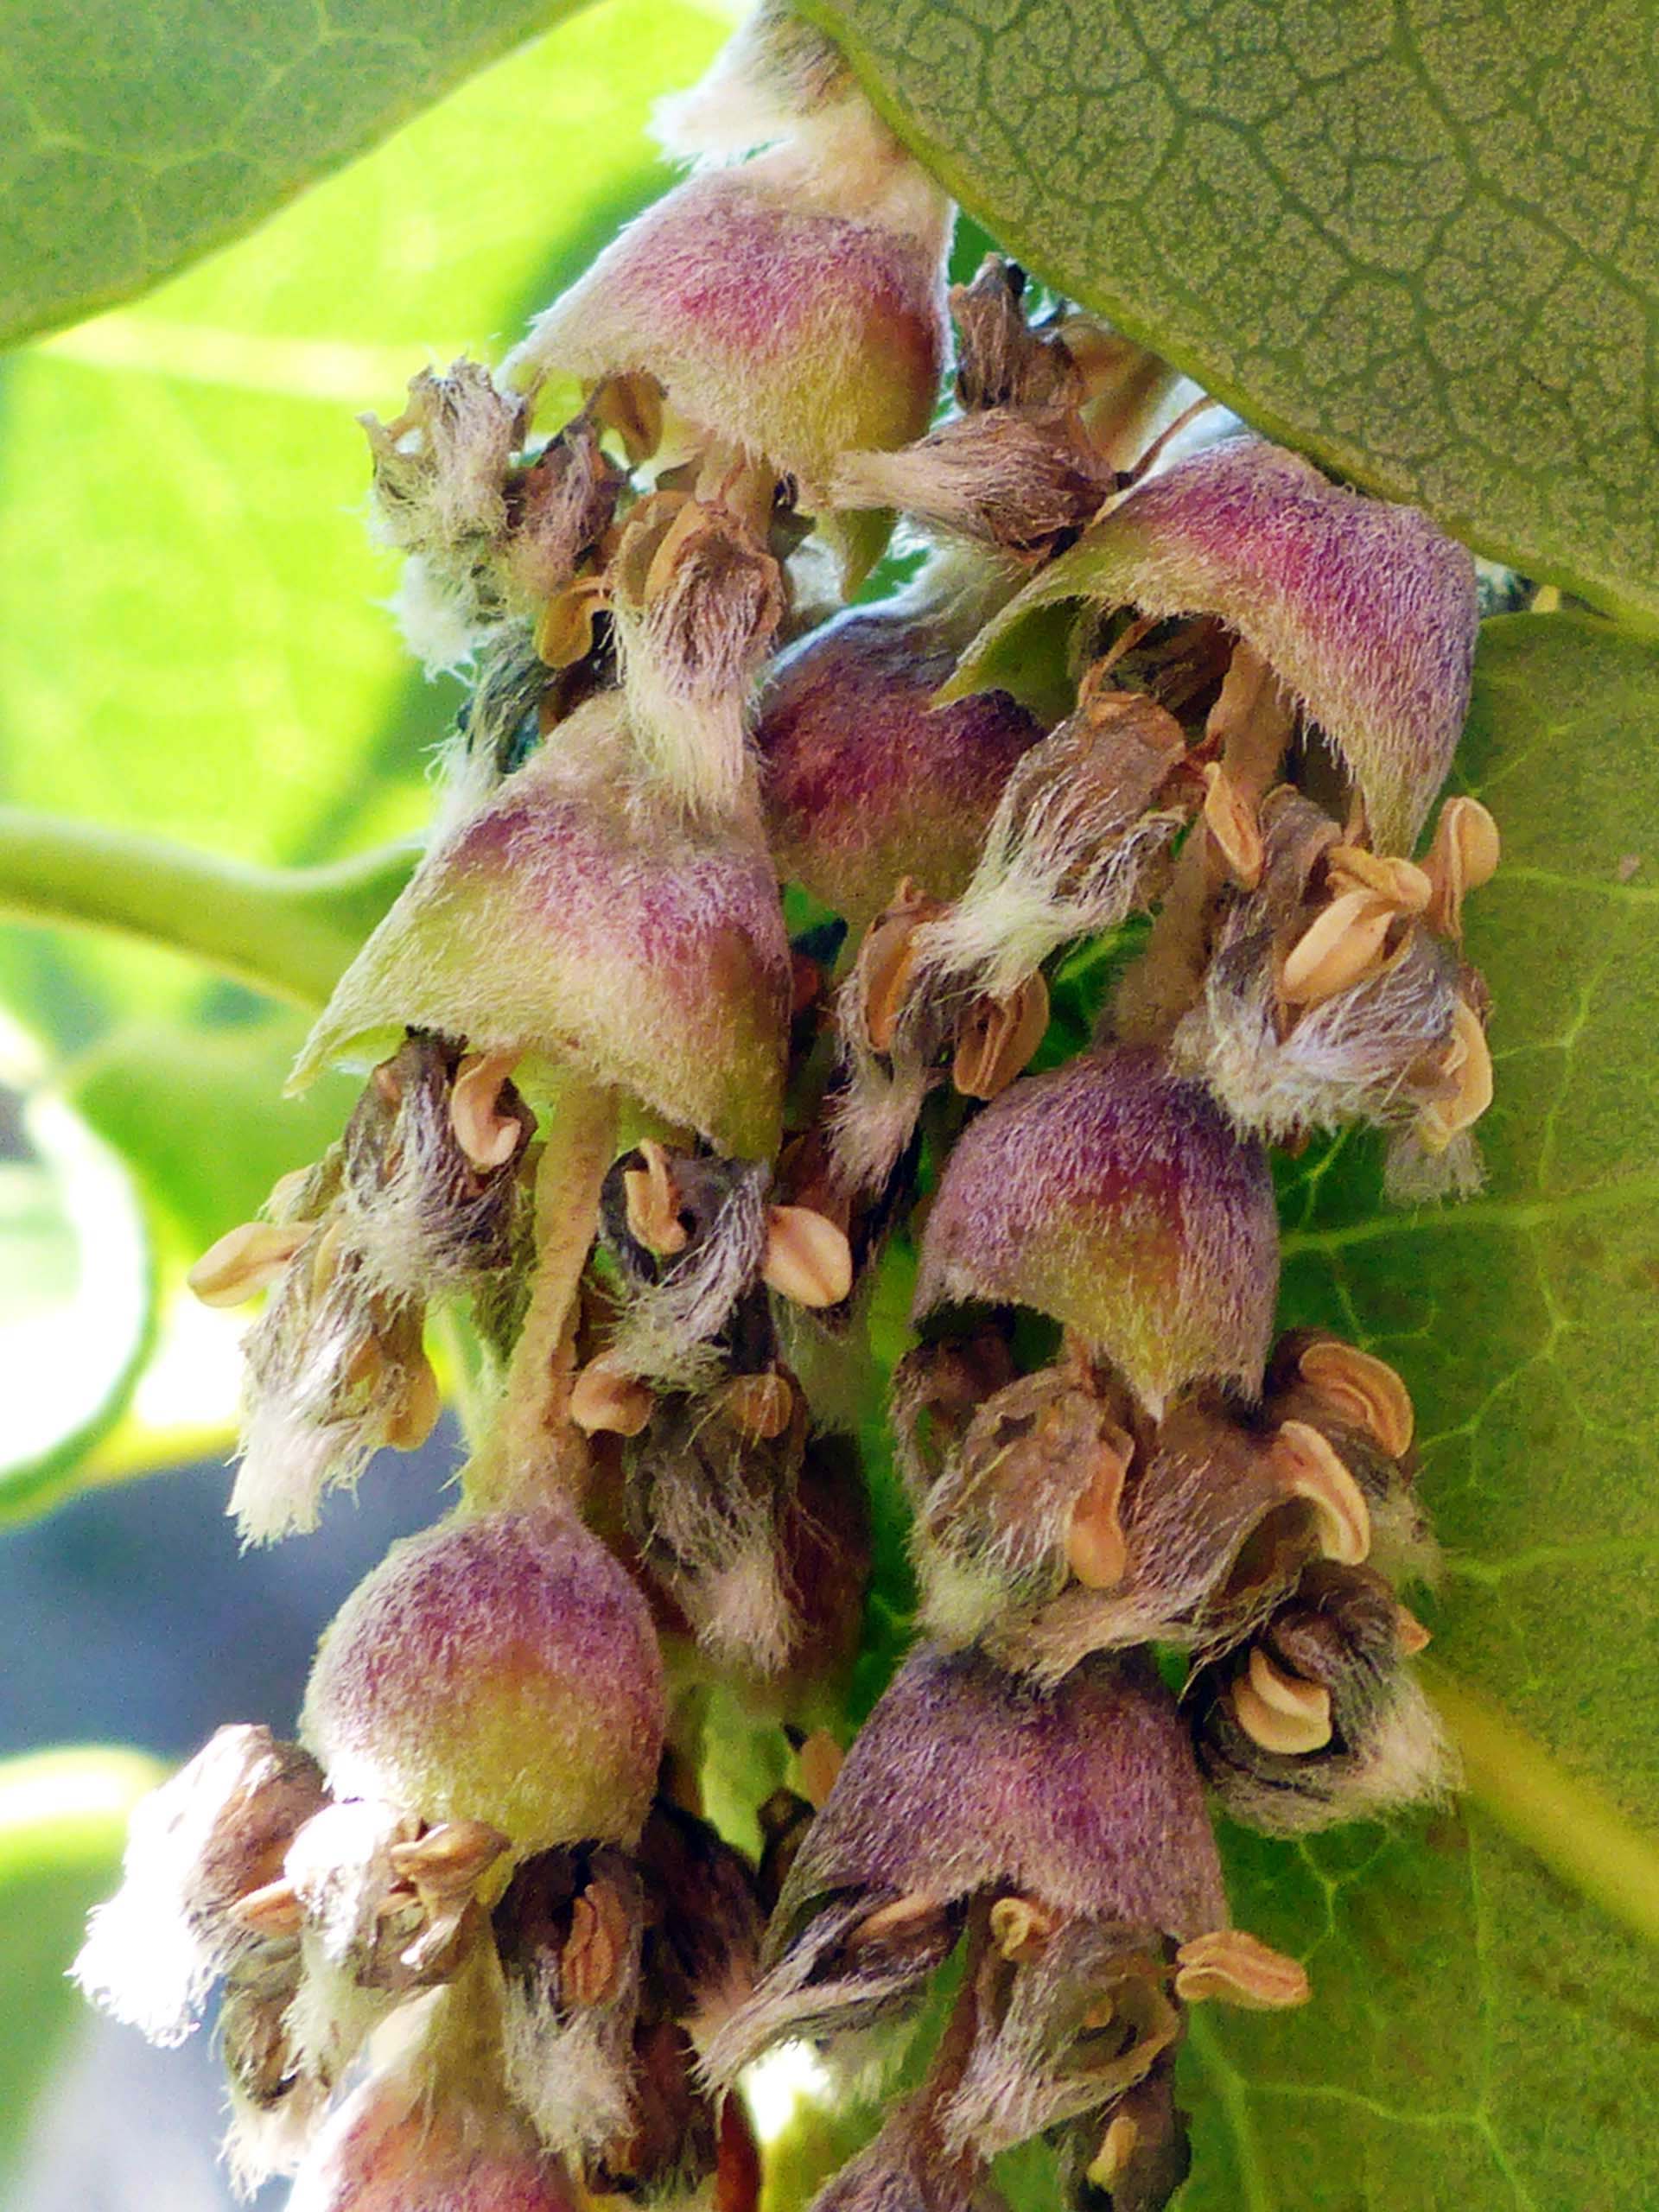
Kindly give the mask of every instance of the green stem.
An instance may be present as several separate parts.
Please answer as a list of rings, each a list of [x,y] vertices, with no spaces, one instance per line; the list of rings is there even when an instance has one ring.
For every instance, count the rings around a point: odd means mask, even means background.
[[[1430,1662],[1422,1663],[1426,1686],[1462,1758],[1469,1796],[1511,1837],[1530,1848],[1552,1871],[1645,1940],[1659,1946],[1659,1843],[1636,1826],[1596,1784],[1560,1764],[1497,1705]]]
[[[100,825],[16,809],[0,809],[0,912],[26,922],[113,929],[202,959],[227,976],[270,995],[313,1007],[326,1001],[340,976],[406,881],[419,854],[412,845],[398,845],[328,867],[291,870],[260,868]]]

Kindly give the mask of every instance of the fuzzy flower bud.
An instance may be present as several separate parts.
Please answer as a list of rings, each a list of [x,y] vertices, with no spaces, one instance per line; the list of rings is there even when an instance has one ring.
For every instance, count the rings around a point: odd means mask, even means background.
[[[727,151],[780,137],[783,143],[745,162],[696,174],[633,222],[536,324],[504,372],[522,389],[554,372],[594,381],[627,376],[653,378],[694,442],[717,442],[763,460],[774,474],[793,478],[815,506],[843,451],[905,445],[925,430],[944,353],[943,263],[950,203],[870,109],[844,67],[795,28],[790,60],[748,41],[679,112],[679,143]],[[880,547],[868,531],[846,533],[840,550],[849,590]]]
[[[776,2040],[845,2034],[907,2014],[957,1941],[969,1897],[988,1889],[1016,1892],[1051,1915],[1129,1921],[1181,1937],[1222,1927],[1227,1916],[1215,1848],[1174,1705],[1143,1657],[1086,1661],[1049,1693],[1017,1682],[976,1650],[950,1654],[923,1645],[911,1655],[854,1743],[825,1804],[791,1865],[767,1936],[758,1993],[709,2044],[710,2073],[725,2081]]]
[[[1252,439],[1234,437],[1146,480],[1037,577],[971,648],[957,685],[964,690],[998,662],[1001,649],[1033,610],[1067,601],[1135,608],[1152,619],[1215,615],[1253,648],[1338,753],[1363,807],[1369,834],[1379,852],[1408,853],[1448,769],[1466,710],[1477,619],[1473,560],[1414,510],[1363,498],[1331,484],[1301,458]]]
[[[1262,1148],[1237,1138],[1201,1086],[1173,1075],[1153,1050],[1121,1047],[1094,1051],[1059,1071],[1016,1084],[971,1124],[950,1155],[924,1232],[914,1312],[919,1319],[946,1302],[981,1301],[1027,1306],[1060,1321],[1095,1357],[1111,1363],[1141,1406],[1155,1416],[1176,1394],[1201,1381],[1233,1382],[1249,1396],[1259,1389],[1278,1285],[1278,1221]]]
[[[562,1065],[632,1094],[671,1121],[698,1128],[728,1154],[763,1158],[775,1147],[780,1116],[790,986],[789,955],[772,869],[760,845],[630,808],[615,748],[622,735],[615,694],[594,700],[562,727],[560,745],[543,747],[430,854],[347,972],[303,1052],[292,1082],[301,1087],[333,1060],[359,1061],[409,1024],[464,1039],[470,1051],[516,1065],[527,1085],[548,1083]]]
[[[607,1550],[564,1512],[488,1513],[404,1540],[347,1600],[321,1642],[308,1689],[302,1730],[338,1795],[391,1803],[429,1821],[475,1820],[499,1829],[520,1855],[574,1840],[632,1840],[648,1807],[664,1737],[661,1665],[645,1602]]]
[[[1221,1804],[1236,1821],[1269,1834],[1302,1834],[1344,1820],[1372,1818],[1443,1796],[1455,1782],[1455,1762],[1433,1712],[1406,1662],[1426,1639],[1382,1578],[1364,1569],[1322,1563],[1311,1567],[1244,1650],[1198,1674],[1188,1691],[1200,1764]]]

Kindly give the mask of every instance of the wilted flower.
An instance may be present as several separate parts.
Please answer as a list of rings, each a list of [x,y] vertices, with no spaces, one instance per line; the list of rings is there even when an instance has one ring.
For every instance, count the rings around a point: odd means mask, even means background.
[[[1045,569],[970,650],[957,687],[995,680],[1011,635],[1035,609],[1065,601],[1135,609],[1146,620],[1214,616],[1252,651],[1338,755],[1351,779],[1372,846],[1381,853],[1407,853],[1448,770],[1466,710],[1477,619],[1473,563],[1465,549],[1441,535],[1418,511],[1361,497],[1330,483],[1302,458],[1242,436],[1217,444],[1136,486],[1070,550]]]
[[[923,1236],[914,1313],[921,1319],[947,1302],[985,1302],[1027,1306],[1061,1322],[1093,1358],[1110,1363],[1147,1413],[1157,1416],[1175,1395],[1200,1382],[1233,1382],[1249,1397],[1259,1389],[1278,1284],[1277,1220],[1266,1162],[1259,1146],[1237,1137],[1202,1086],[1172,1075],[1155,1050],[1117,1047],[1094,1051],[1052,1073],[1023,1080],[994,1103],[966,1131],[950,1157]]]
[[[440,1031],[537,1089],[565,1069],[631,1094],[672,1122],[700,1128],[721,1151],[747,1159],[768,1156],[778,1140],[790,994],[789,954],[771,867],[760,846],[735,831],[709,832],[628,802],[620,701],[613,693],[593,700],[561,728],[561,743],[538,751],[429,855],[342,980],[303,1052],[292,1080],[301,1086],[334,1060],[359,1061],[408,1025]]]
[[[1365,1569],[1322,1562],[1310,1567],[1246,1648],[1196,1676],[1188,1691],[1200,1764],[1222,1806],[1242,1823],[1272,1834],[1300,1834],[1344,1820],[1371,1818],[1445,1796],[1455,1781],[1455,1764],[1438,1719],[1407,1662],[1428,1638],[1382,1577]]]

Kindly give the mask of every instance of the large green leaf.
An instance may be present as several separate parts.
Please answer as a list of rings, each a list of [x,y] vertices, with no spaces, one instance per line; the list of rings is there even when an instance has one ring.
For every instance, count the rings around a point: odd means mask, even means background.
[[[1423,2212],[1518,2206],[1530,2212],[1632,2212],[1652,2202],[1651,2116],[1659,2091],[1659,2024],[1649,1941],[1659,1941],[1659,1847],[1631,1840],[1629,1821],[1659,1829],[1659,1749],[1652,1679],[1659,1584],[1659,1096],[1652,1074],[1659,1014],[1659,655],[1583,619],[1510,617],[1486,625],[1461,773],[1503,824],[1504,865],[1470,906],[1470,949],[1492,985],[1497,1100],[1482,1130],[1490,1182],[1465,1205],[1415,1216],[1380,1211],[1368,1147],[1314,1162],[1289,1190],[1285,1316],[1345,1327],[1406,1373],[1419,1406],[1426,1495],[1448,1555],[1432,1656],[1470,1766],[1471,1802],[1431,1821],[1338,1831],[1299,1848],[1230,1837],[1234,1907],[1243,1923],[1306,1959],[1316,1995],[1304,2014],[1204,2022],[1188,2085],[1198,2119],[1197,2164],[1183,2212]]]
[[[7,1997],[0,2013],[0,2170],[15,2156],[35,2097],[79,2006],[76,1993],[64,1977],[80,1942],[88,1908],[112,1888],[120,1861],[128,1815],[137,1800],[162,1778],[159,1767],[134,1751],[92,1749],[44,1752],[0,1764],[0,1980]]]
[[[801,0],[845,46],[895,124],[988,229],[1036,270],[1154,344],[1258,425],[1377,492],[1423,504],[1456,536],[1654,627],[1659,625],[1659,509],[1650,497],[1657,429],[1649,365],[1659,327],[1659,54],[1643,0],[1597,0],[1567,10],[1537,0],[1468,0],[1459,6],[1344,0],[1317,6],[1141,0]]]
[[[137,9],[117,0],[81,0],[73,8],[48,9],[10,0],[0,13],[9,71],[1,100],[0,342],[69,321],[147,289],[175,269],[250,228],[308,185],[383,138],[506,48],[582,3],[578,0],[364,0],[328,9],[271,7],[263,0],[154,0]]]

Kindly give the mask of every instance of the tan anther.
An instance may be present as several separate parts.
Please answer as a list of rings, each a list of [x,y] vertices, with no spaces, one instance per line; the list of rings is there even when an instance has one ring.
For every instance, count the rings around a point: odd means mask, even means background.
[[[664,420],[664,393],[655,378],[638,372],[616,375],[601,383],[589,399],[587,413],[597,428],[613,431],[620,438],[630,467],[637,467],[656,451],[661,441]]]
[[[1113,2118],[1105,2131],[1097,2151],[1086,2169],[1086,2178],[1095,2190],[1109,2195],[1123,2175],[1141,2140],[1141,2130],[1131,2114],[1121,2112]]]
[[[623,1179],[627,1223],[631,1234],[648,1249],[664,1257],[683,1251],[690,1238],[680,1216],[682,1195],[671,1173],[665,1147],[653,1140],[645,1139],[638,1147],[645,1164],[641,1168],[625,1171]]]
[[[1501,842],[1496,821],[1479,801],[1462,796],[1448,800],[1441,810],[1425,868],[1433,889],[1425,918],[1431,929],[1458,940],[1461,936],[1461,911],[1464,896],[1490,881],[1500,860]]]
[[[1341,1421],[1368,1430],[1389,1456],[1400,1459],[1410,1446],[1414,1429],[1414,1413],[1407,1388],[1396,1371],[1383,1360],[1332,1338],[1313,1342],[1301,1353],[1298,1364],[1301,1378]]]
[[[912,1893],[876,1909],[850,1931],[844,1944],[849,1953],[879,1942],[887,1942],[937,1918],[942,1908],[935,1898],[925,1893]]]
[[[1047,1029],[1050,1009],[1047,983],[1039,970],[1028,977],[1004,1001],[982,995],[970,1007],[958,1029],[953,1068],[954,1087],[963,1096],[988,1101],[996,1097],[1025,1071]]]
[[[438,1823],[416,1840],[392,1845],[389,1854],[394,1870],[425,1899],[449,1899],[469,1891],[509,1847],[509,1839],[488,1823],[471,1818]]]
[[[989,1916],[990,1937],[1005,1960],[1016,1962],[1035,1957],[1048,1942],[1058,1923],[1056,1913],[1033,1899],[1014,1894],[999,1898],[991,1907]]]
[[[794,1414],[794,1394],[786,1377],[775,1371],[736,1376],[718,1393],[716,1402],[721,1417],[755,1441],[770,1441],[785,1433]]]
[[[312,1233],[312,1224],[252,1223],[238,1225],[217,1240],[190,1269],[186,1281],[198,1300],[210,1307],[230,1307],[243,1303],[275,1282]]]
[[[845,1755],[840,1745],[824,1729],[812,1731],[802,1743],[797,1755],[797,1769],[800,1791],[815,1810],[822,1810],[839,1775]]]
[[[326,1296],[332,1286],[341,1262],[346,1243],[345,1224],[343,1217],[337,1210],[330,1218],[327,1217],[309,1255],[310,1290],[313,1298],[319,1300]]]
[[[370,1080],[377,1094],[386,1105],[396,1108],[402,1100],[403,1088],[397,1065],[397,1057],[393,1057],[375,1065],[372,1072]]]
[[[1113,1427],[1102,1437],[1095,1470],[1073,1509],[1068,1526],[1065,1544],[1067,1562],[1076,1580],[1090,1589],[1111,1589],[1122,1582],[1128,1567],[1128,1548],[1121,1517],[1122,1491],[1134,1454],[1134,1440],[1122,1429]]]
[[[1260,882],[1265,854],[1255,804],[1230,778],[1222,764],[1211,761],[1203,768],[1205,792],[1203,811],[1205,823],[1225,861],[1230,875],[1243,888],[1252,891]]]
[[[1249,2010],[1287,2010],[1306,2003],[1312,1993],[1306,1973],[1297,1961],[1277,1952],[1243,1930],[1222,1929],[1186,1942],[1177,1952],[1176,1995],[1188,2004],[1213,1999]]]
[[[1314,1507],[1319,1522],[1321,1548],[1326,1557],[1344,1565],[1362,1564],[1370,1549],[1371,1529],[1370,1508],[1355,1478],[1325,1437],[1310,1424],[1294,1420],[1281,1424],[1270,1449],[1275,1471],[1291,1495],[1306,1500]]]
[[[696,477],[692,495],[700,502],[724,507],[760,537],[765,537],[770,524],[777,481],[772,472],[739,446],[716,440],[706,449]]]
[[[604,576],[579,575],[548,600],[536,620],[533,642],[538,658],[554,671],[569,668],[586,658],[594,647],[595,618],[608,601],[608,587]]]
[[[638,1435],[649,1422],[655,1407],[655,1396],[648,1386],[634,1377],[620,1373],[600,1359],[591,1363],[577,1374],[571,1387],[568,1407],[570,1421],[586,1433],[610,1433],[626,1436]]]
[[[402,1451],[415,1451],[428,1440],[435,1427],[442,1410],[442,1394],[434,1370],[424,1356],[417,1356],[408,1374],[397,1402],[386,1418],[385,1429],[385,1441],[393,1448]]]
[[[288,1214],[298,1202],[314,1172],[309,1166],[290,1171],[279,1178],[272,1186],[264,1207],[266,1212],[279,1218]]]
[[[1294,1007],[1316,1004],[1351,986],[1382,963],[1389,931],[1399,918],[1397,906],[1370,891],[1360,889],[1342,893],[1320,912],[1289,951],[1280,980],[1280,996]]]
[[[1280,1756],[1300,1756],[1319,1750],[1331,1742],[1332,1732],[1328,1690],[1284,1674],[1256,1647],[1252,1647],[1247,1673],[1233,1681],[1228,1693],[1238,1726],[1263,1750]]]
[[[772,1289],[797,1304],[822,1309],[841,1303],[851,1291],[853,1274],[852,1253],[847,1236],[836,1224],[810,1208],[779,1205],[769,1209],[767,1241],[762,1267],[762,1277]]]
[[[918,928],[944,911],[942,903],[930,897],[908,876],[901,880],[888,907],[870,925],[858,955],[859,983],[863,1001],[865,1027],[872,1050],[885,1053],[890,1050],[916,965],[918,949],[915,941]]]
[[[1493,1096],[1493,1069],[1484,1027],[1479,1016],[1466,1000],[1459,996],[1453,1008],[1453,1039],[1440,1064],[1447,1096],[1430,1102],[1420,1112],[1414,1127],[1421,1142],[1431,1154],[1445,1150],[1458,1135],[1472,1125],[1489,1108]]]
[[[516,1055],[499,1053],[463,1057],[451,1087],[449,1110],[452,1128],[461,1151],[475,1166],[486,1171],[500,1167],[512,1160],[523,1141],[523,1125],[518,1118],[498,1111],[500,1095],[516,1062]]]
[[[1328,874],[1338,890],[1370,891],[1404,915],[1421,915],[1430,904],[1433,887],[1428,874],[1413,862],[1398,857],[1377,855],[1364,847],[1351,843],[1332,846],[1325,855]]]
[[[1429,1630],[1403,1605],[1396,1605],[1395,1617],[1396,1639],[1402,1654],[1408,1657],[1417,1656],[1428,1647],[1433,1639]]]
[[[264,1939],[285,1939],[299,1934],[304,1916],[293,1884],[284,1879],[276,1879],[243,1895],[232,1909],[232,1916],[241,1928]]]
[[[571,1929],[560,1959],[560,1994],[566,2005],[588,2006],[603,2002],[617,1986],[628,1943],[628,1920],[621,1901],[610,1884],[600,1878],[591,1883],[573,1902]]]

